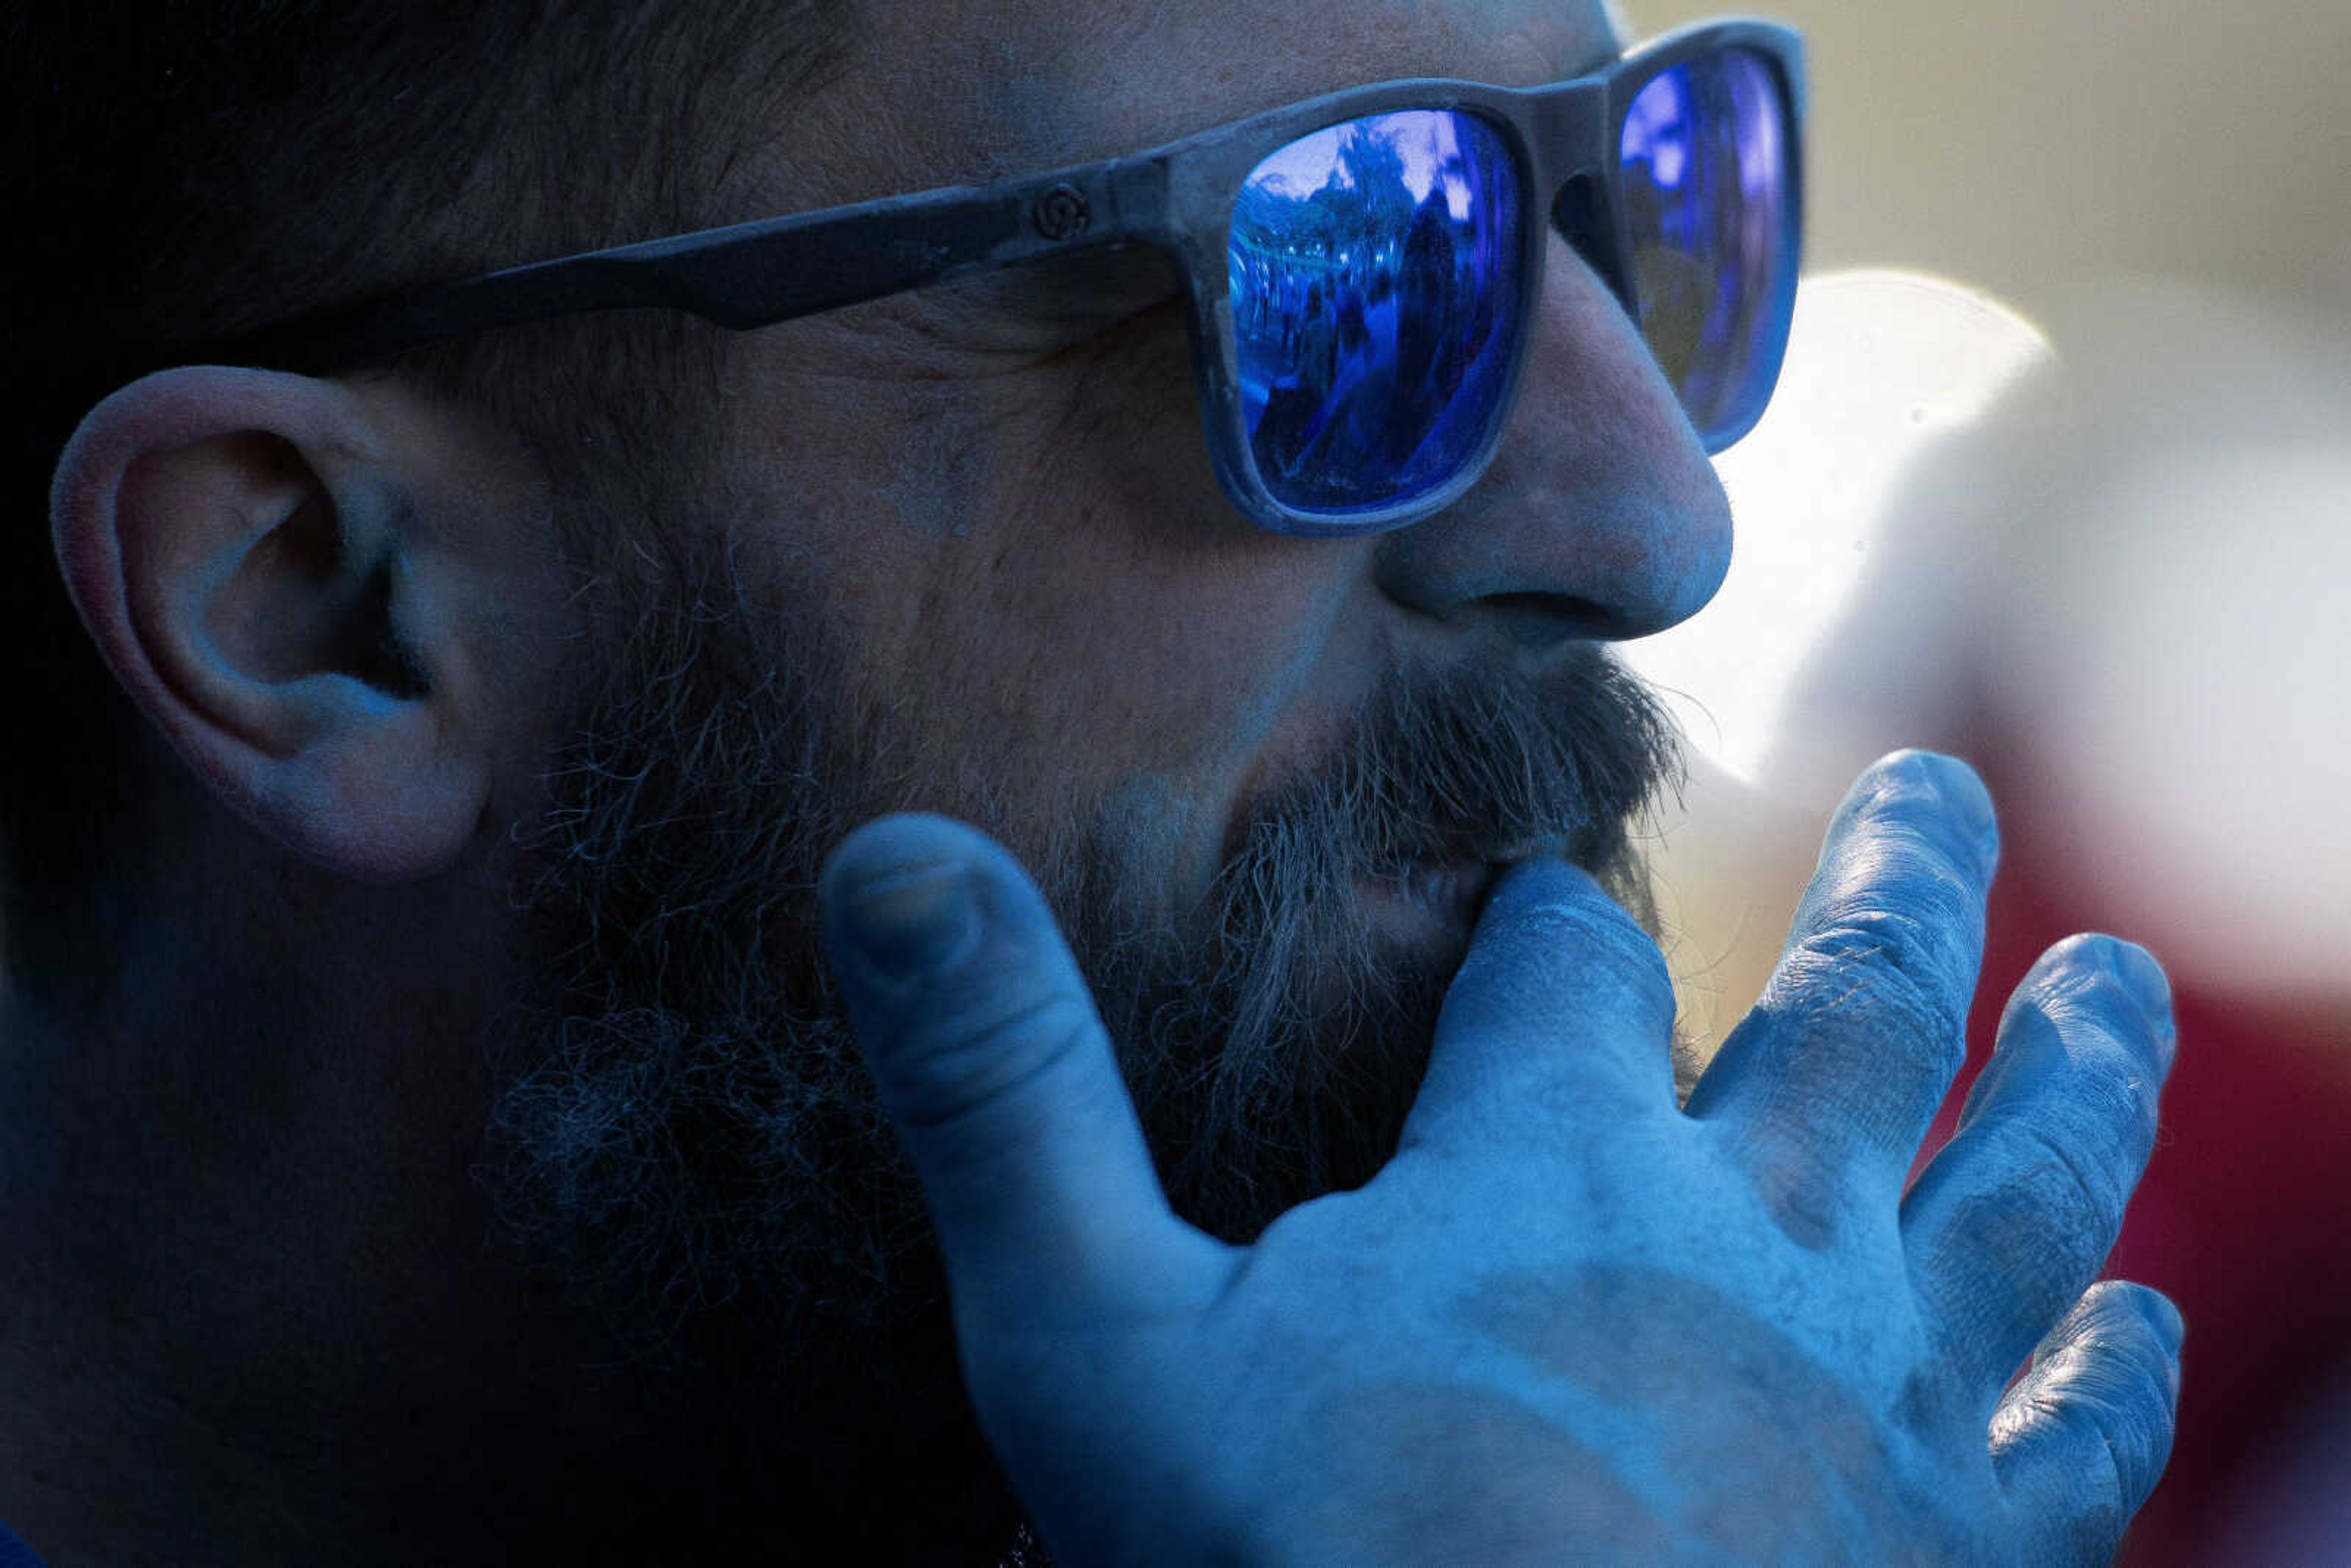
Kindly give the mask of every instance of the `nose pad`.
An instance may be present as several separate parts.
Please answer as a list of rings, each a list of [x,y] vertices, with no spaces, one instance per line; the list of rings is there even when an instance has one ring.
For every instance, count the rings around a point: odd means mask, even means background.
[[[1551,205],[1551,224],[1591,269],[1608,287],[1628,316],[1637,324],[1638,313],[1630,279],[1619,264],[1620,257],[1602,183],[1596,176],[1588,173],[1573,176],[1562,186]]]

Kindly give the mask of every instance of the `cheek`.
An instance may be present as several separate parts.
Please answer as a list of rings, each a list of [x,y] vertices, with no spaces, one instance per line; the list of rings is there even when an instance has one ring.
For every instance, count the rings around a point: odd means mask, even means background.
[[[804,423],[794,462],[767,465],[769,549],[797,553],[815,569],[799,577],[819,599],[857,706],[880,719],[922,805],[968,813],[981,790],[997,795],[1027,832],[1075,810],[1124,822],[1186,861],[1215,852],[1237,793],[1292,725],[1311,693],[1342,691],[1370,649],[1367,617],[1345,612],[1366,572],[1354,546],[1275,537],[1249,527],[1217,488],[1199,429],[1180,316],[1102,350],[1008,376],[939,385],[921,404],[827,418],[821,437]]]
[[[1129,362],[1075,378],[1061,412],[1006,466],[986,530],[967,539],[969,635],[1001,694],[1022,710],[1006,718],[1071,755],[1123,773],[1141,768],[1201,777],[1238,766],[1307,687],[1328,653],[1348,582],[1348,549],[1271,536],[1248,526],[1221,494],[1206,454],[1180,332],[1171,344],[1154,342],[1149,365]]]
[[[896,526],[925,538],[936,539],[967,538],[988,514],[990,502],[991,440],[995,426],[986,412],[949,405],[907,423],[889,449],[889,461],[876,465],[875,497]]]
[[[1246,540],[1222,550],[1205,549],[1165,510],[1093,492],[1040,498],[997,518],[1000,526],[942,546],[926,573],[918,635],[896,662],[911,677],[906,689],[925,691],[941,730],[960,732],[971,748],[1028,758],[1027,772],[1051,769],[1069,780],[1102,783],[1144,770],[1207,781],[1238,766],[1311,684],[1330,641],[1332,585],[1294,570],[1300,562]]]
[[[931,690],[930,732],[966,769],[998,789],[1004,807],[1032,850],[1078,829],[1113,855],[1123,897],[1181,907],[1206,892],[1224,857],[1228,821],[1260,759],[1315,681],[1317,659],[1299,603],[1234,590],[1237,573],[1173,570],[1134,540],[1115,541],[1107,511],[1082,507],[1067,517],[1061,549],[1019,549],[1000,561],[985,591],[964,599],[951,636],[956,651]]]

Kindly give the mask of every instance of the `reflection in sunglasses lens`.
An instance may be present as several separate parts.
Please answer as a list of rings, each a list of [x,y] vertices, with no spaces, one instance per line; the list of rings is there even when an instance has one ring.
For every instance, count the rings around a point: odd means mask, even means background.
[[[1236,200],[1228,253],[1229,286],[1245,423],[1257,469],[1274,497],[1299,510],[1335,513],[1387,506],[1441,486],[1482,446],[1499,406],[1519,328],[1521,256],[1519,175],[1502,136],[1479,117],[1448,110],[1410,110],[1352,120],[1289,143],[1252,170]]]
[[[1663,71],[1646,85],[1627,110],[1621,147],[1625,213],[1631,241],[1634,291],[1643,332],[1693,422],[1710,448],[1751,420],[1775,375],[1785,291],[1792,285],[1786,229],[1793,217],[1787,180],[1783,98],[1777,76],[1765,58],[1735,47]]]

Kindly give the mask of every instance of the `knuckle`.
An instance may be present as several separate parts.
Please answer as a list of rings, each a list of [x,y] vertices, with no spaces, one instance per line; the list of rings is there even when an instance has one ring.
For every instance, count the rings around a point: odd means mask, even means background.
[[[2040,1127],[2012,1122],[1974,1129],[1969,1135],[1980,1141],[1970,1183],[1936,1232],[1943,1270],[1958,1269],[1969,1321],[1998,1324],[2002,1340],[2026,1349],[2076,1303],[2111,1246],[2120,1216],[2115,1185],[2054,1145]]]
[[[2169,1360],[2151,1329],[2135,1311],[2081,1333],[2064,1347],[2058,1365],[2052,1369],[2050,1414],[2074,1435],[2085,1452],[2104,1456],[2113,1489],[2111,1503],[2126,1516],[2149,1495],[2168,1457],[2174,1436],[2175,1419],[2170,1391]]]
[[[1899,972],[1911,973],[1932,961],[1942,943],[1936,915],[1914,900],[1886,897],[1885,889],[1870,889],[1867,896],[1849,896],[1834,900],[1820,911],[1815,924],[1804,935],[1801,945],[1809,950],[1845,960],[1865,960]]]
[[[2024,1008],[2039,1013],[2054,1032],[2064,1057],[2064,1071],[2051,1076],[2029,1106],[2019,1113],[2046,1123],[2043,1135],[2048,1142],[2077,1151],[2077,1159],[2124,1174],[2126,1189],[2151,1155],[2159,1131],[2159,1095],[2163,1076],[2142,1027],[2128,1017],[2118,1020],[2101,1000],[2059,997],[2027,998]]]
[[[911,1127],[935,1126],[960,1120],[1008,1096],[1092,1042],[1101,1028],[1088,1002],[1057,988],[1026,999],[942,1016],[912,1031],[879,1070],[879,1082],[897,1120]]]
[[[1963,1011],[1972,992],[1980,921],[1969,906],[1949,907],[1942,900],[1881,887],[1866,890],[1866,895],[1830,900],[1799,938],[1800,949],[1825,962],[1880,972],[1907,983],[1921,1000],[1947,1016]]]
[[[1852,920],[1808,936],[1773,983],[1772,1009],[1792,1015],[1811,1033],[1852,1031],[1859,1065],[1885,1058],[1890,1047],[1942,1073],[1956,1072],[1964,1053],[1964,998],[1954,998],[1948,977],[1926,972],[1911,957],[1917,950],[1903,916]]]
[[[1800,1249],[1815,1253],[1829,1251],[1854,1219],[1845,1187],[1835,1169],[1819,1159],[1813,1150],[1790,1141],[1771,1140],[1760,1151],[1754,1166],[1755,1188],[1768,1216],[1781,1233]]]
[[[2067,1500],[2075,1509],[2075,1536],[2105,1543],[2118,1537],[2130,1511],[2131,1487],[2125,1458],[2097,1410],[2076,1398],[2063,1396],[2039,1403],[2039,1413],[2069,1451],[2079,1458],[2071,1469],[2074,1487]]]
[[[2077,1297],[2105,1251],[2074,1177],[2058,1166],[2016,1165],[1991,1176],[1987,1185],[1957,1196],[1948,1214],[1918,1254],[1928,1266],[1930,1292],[1948,1319],[1991,1333],[2011,1356],[2029,1350]]]
[[[2111,1161],[2084,1148],[2061,1130],[2042,1120],[2022,1117],[2011,1124],[2002,1151],[2012,1175],[2009,1179],[2024,1201],[2030,1222],[2074,1258],[2103,1260],[2117,1229],[2131,1182]]]

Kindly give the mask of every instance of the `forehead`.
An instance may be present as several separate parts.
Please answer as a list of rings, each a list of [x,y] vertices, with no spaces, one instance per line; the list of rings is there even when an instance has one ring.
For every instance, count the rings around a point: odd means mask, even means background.
[[[1621,50],[1619,18],[1609,0],[878,0],[853,66],[815,110],[841,175],[857,186],[831,199],[855,199],[912,185],[977,182],[1061,163],[1114,156],[1334,89],[1407,77],[1460,78],[1520,88],[1593,70]]]

